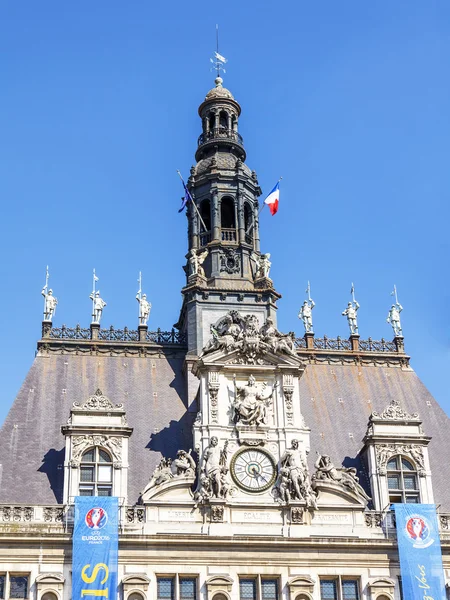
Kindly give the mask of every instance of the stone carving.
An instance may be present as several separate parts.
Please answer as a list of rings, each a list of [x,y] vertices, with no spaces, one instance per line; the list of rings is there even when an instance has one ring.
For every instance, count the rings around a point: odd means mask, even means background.
[[[403,410],[398,399],[393,398],[390,403],[383,411],[381,414],[375,411],[371,415],[370,419],[395,420],[404,421],[415,420],[419,420],[419,414],[417,413],[410,414]]]
[[[153,488],[169,480],[173,479],[174,475],[172,471],[172,460],[169,458],[165,458],[163,457],[158,465],[154,471],[150,480],[141,493],[141,497],[147,492]]]
[[[147,325],[150,314],[151,308],[151,304],[152,303],[148,302],[146,294],[142,294],[142,297],[138,291],[136,298],[139,304],[139,325]]]
[[[368,512],[364,514],[365,520],[365,522],[366,526],[371,527],[381,527],[383,519],[383,514],[380,512]]]
[[[187,452],[184,450],[178,450],[176,459],[172,462],[176,469],[176,476],[193,477],[195,476],[196,465],[194,460],[190,453],[191,451]]]
[[[270,271],[271,265],[270,257],[270,253],[262,254],[258,255],[257,253],[252,253],[252,258],[255,262],[257,266],[256,274],[254,279],[263,278],[269,278]]]
[[[100,291],[96,291],[91,293],[89,297],[93,302],[93,306],[92,323],[96,324],[100,324],[101,319],[103,310],[107,305],[105,301],[100,297]]]
[[[202,501],[212,497],[219,498],[223,498],[229,490],[225,486],[227,471],[226,467],[227,459],[227,448],[228,442],[225,442],[224,448],[220,449],[218,443],[218,438],[212,435],[209,446],[204,451],[201,465],[199,483],[200,483],[198,499],[201,497]]]
[[[316,472],[313,476],[313,483],[316,484],[320,482],[331,482],[347,488],[367,501],[371,500],[359,483],[359,478],[357,477],[355,468],[335,467],[328,455],[321,455],[319,453],[315,464]]]
[[[239,273],[241,268],[241,261],[239,253],[234,249],[229,248],[224,250],[220,257],[220,271],[225,272],[229,274]]]
[[[208,387],[210,400],[211,422],[216,424],[218,421],[218,404],[219,382],[219,373],[215,371],[209,373],[209,383]]]
[[[250,374],[247,384],[240,386],[235,385],[236,395],[232,406],[234,410],[234,419],[236,423],[240,423],[249,426],[255,426],[266,425],[268,419],[267,410],[271,403],[274,391],[277,385],[276,382],[270,392],[265,391],[267,385],[265,382],[261,385],[257,385],[254,376]]]
[[[291,444],[291,448],[287,449],[281,458],[278,485],[278,492],[281,502],[288,504],[293,500],[305,501],[307,507],[317,509],[317,505],[316,494],[312,488],[306,458],[300,449],[298,440],[294,439]]]
[[[198,250],[192,249],[189,254],[188,260],[189,262],[189,275],[196,275],[201,277],[205,277],[205,272],[203,266],[202,266],[208,255],[208,249]]]
[[[315,304],[313,300],[308,301],[306,299],[300,309],[298,316],[302,321],[305,329],[305,333],[313,333],[312,312],[313,307],[314,309]]]
[[[212,506],[211,509],[211,522],[223,522],[224,514],[224,507],[222,506]]]
[[[304,512],[302,508],[300,507],[292,507],[291,510],[291,522],[297,524],[303,524],[304,520]]]
[[[116,468],[121,468],[122,452],[122,438],[118,436],[110,436],[98,434],[90,435],[86,434],[86,435],[73,436],[72,441],[72,452],[70,466],[74,468],[78,467],[81,461],[82,456],[86,449],[93,446],[99,446],[108,450],[112,457],[113,461],[113,466]]]
[[[47,290],[47,286],[44,286],[41,293],[44,297],[44,321],[51,322],[55,312],[58,302],[57,298],[53,296],[53,290],[51,289]]]
[[[230,311],[214,325],[210,325],[212,337],[203,350],[203,355],[219,349],[228,352],[239,350],[240,356],[237,364],[264,364],[263,355],[268,352],[296,356],[294,344],[294,333],[282,334],[274,327],[273,320],[269,317],[264,325],[260,329],[256,315],[247,315],[243,317],[236,311]]]
[[[359,303],[355,300],[348,303],[347,307],[342,313],[342,315],[347,317],[348,324],[350,331],[350,335],[358,335],[357,312],[360,307]]]
[[[92,411],[106,411],[123,409],[123,404],[118,404],[114,405],[108,397],[104,395],[102,391],[98,388],[93,395],[88,398],[83,404],[76,402],[72,403],[75,409]]]
[[[377,470],[379,474],[385,476],[387,473],[387,464],[390,458],[397,455],[402,455],[411,458],[416,465],[419,476],[426,477],[426,471],[422,446],[411,444],[380,444],[382,445],[375,445]]]
[[[394,303],[388,313],[387,322],[392,326],[395,337],[402,336],[402,330],[400,318],[400,312],[402,312],[403,308],[399,302],[398,304],[398,300],[395,305]]]

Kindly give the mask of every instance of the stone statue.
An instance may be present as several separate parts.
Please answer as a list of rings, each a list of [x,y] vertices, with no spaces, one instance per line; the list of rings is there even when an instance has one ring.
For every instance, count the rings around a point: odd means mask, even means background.
[[[99,324],[102,316],[103,309],[106,305],[106,303],[100,296],[100,291],[96,291],[91,293],[89,298],[93,301],[93,306],[92,323]]]
[[[355,468],[336,468],[328,455],[320,455],[318,452],[318,457],[315,464],[316,472],[313,477],[315,482],[324,481],[330,481],[346,487],[348,488],[356,494],[362,496],[367,502],[370,498],[359,483]]]
[[[198,507],[198,504],[202,504],[206,502],[211,496],[211,491],[209,478],[203,471],[200,475],[198,488],[194,494],[194,503],[195,501],[194,507]]]
[[[142,297],[138,291],[136,298],[139,304],[139,325],[147,325],[148,320],[150,315],[151,308],[151,304],[152,303],[148,302],[146,294],[142,294]]]
[[[255,279],[260,278],[269,278],[270,268],[271,268],[270,253],[262,254],[259,255],[253,252],[252,257],[255,261],[257,266],[256,276],[255,274]]]
[[[236,311],[231,311],[221,319],[219,321],[216,325],[211,325],[210,329],[212,336],[208,343],[205,347],[203,351],[205,353],[222,348],[228,351],[234,348],[239,340],[241,340],[244,325],[244,321]]]
[[[227,442],[222,451],[218,445],[218,438],[215,436],[211,436],[210,445],[206,448],[203,454],[202,463],[200,473],[200,483],[202,474],[208,479],[208,486],[202,485],[205,489],[209,488],[209,497],[213,497],[220,498],[222,489],[222,470],[226,465],[226,450]]]
[[[395,337],[403,336],[400,318],[400,312],[404,309],[398,301],[397,301],[395,305],[394,303],[388,313],[387,322],[391,324]]]
[[[141,497],[142,496],[151,489],[167,481],[171,480],[174,476],[172,470],[172,462],[170,458],[162,458],[159,464],[156,468],[152,475],[151,479],[147,485],[141,493]]]
[[[193,477],[195,474],[196,465],[194,460],[190,453],[183,450],[178,450],[176,459],[173,462],[176,469],[176,475],[178,476]]]
[[[44,298],[44,321],[51,322],[55,312],[58,302],[57,298],[53,296],[53,292],[50,288],[47,293],[47,286],[44,286],[41,293]]]
[[[350,334],[353,335],[358,334],[357,312],[360,307],[359,303],[355,300],[350,302],[349,302],[347,307],[342,313],[343,316],[347,316],[348,326],[349,324]]]
[[[286,449],[280,461],[280,476],[278,488],[280,496],[283,501],[288,502],[292,499],[303,500],[306,502],[307,506],[317,508],[316,496],[311,487],[306,459],[299,447],[299,441],[294,439],[291,444],[291,448]]]
[[[282,334],[276,329],[272,318],[268,317],[265,323],[259,332],[261,336],[262,341],[268,345],[273,352],[277,353],[277,352],[296,355],[294,343],[294,334],[291,333],[287,334]]]
[[[315,307],[315,303],[310,297],[309,300],[305,300],[302,305],[299,312],[298,316],[302,321],[305,329],[305,333],[313,333],[312,313],[312,309]]]
[[[267,409],[270,404],[276,385],[272,389],[269,393],[266,390],[266,382],[260,386],[256,385],[256,381],[253,375],[250,375],[247,383],[243,386],[236,386],[236,396],[232,406],[235,412],[235,422],[250,426],[254,425],[257,426],[267,424]]]
[[[200,250],[191,249],[188,259],[189,263],[189,275],[197,275],[205,278],[205,272],[203,266],[202,266],[208,255],[208,249]]]

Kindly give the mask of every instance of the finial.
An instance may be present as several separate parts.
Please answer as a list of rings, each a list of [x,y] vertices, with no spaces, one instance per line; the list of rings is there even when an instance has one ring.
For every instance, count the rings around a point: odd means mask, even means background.
[[[220,71],[226,73],[224,66],[227,62],[227,59],[219,53],[219,29],[216,23],[216,50],[214,53],[214,57],[210,58],[210,62],[214,65],[211,70],[215,69],[217,73],[217,76],[215,80],[216,87],[220,87],[222,85],[223,81],[220,75]]]

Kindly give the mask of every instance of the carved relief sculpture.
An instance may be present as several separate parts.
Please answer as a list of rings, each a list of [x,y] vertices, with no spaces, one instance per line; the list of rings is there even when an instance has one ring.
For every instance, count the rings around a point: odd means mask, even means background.
[[[153,473],[150,480],[143,490],[140,495],[142,496],[151,489],[167,481],[171,480],[174,476],[172,469],[172,461],[169,457],[167,459],[163,457]]]
[[[335,467],[328,455],[321,455],[319,453],[315,464],[316,472],[313,476],[313,482],[328,481],[346,487],[367,501],[371,500],[359,483],[355,468]]]
[[[300,448],[298,440],[294,439],[291,444],[291,448],[286,449],[280,461],[280,467],[278,489],[279,496],[282,502],[289,503],[293,500],[305,501],[307,507],[317,509],[317,505],[316,494],[312,488],[306,458]]]
[[[426,471],[425,467],[423,449],[421,445],[407,444],[380,444],[382,445],[375,445],[377,470],[379,474],[383,476],[387,474],[387,463],[392,456],[403,455],[411,458],[415,462],[419,476],[424,477],[426,476]]]
[[[200,484],[199,491],[203,501],[208,498],[213,497],[218,498],[223,497],[225,479],[226,481],[227,441],[221,450],[218,444],[218,438],[212,435],[209,446],[205,450],[203,454],[199,482]]]
[[[275,384],[270,392],[266,391],[266,382],[260,386],[256,384],[256,380],[253,375],[250,375],[247,384],[240,386],[235,385],[236,395],[233,405],[235,422],[250,426],[266,425],[268,420],[267,410],[270,405],[273,394],[277,384]]]

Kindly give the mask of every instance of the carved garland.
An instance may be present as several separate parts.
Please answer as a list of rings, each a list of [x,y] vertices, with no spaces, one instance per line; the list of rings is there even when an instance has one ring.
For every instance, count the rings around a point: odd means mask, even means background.
[[[113,458],[113,467],[117,469],[122,468],[122,438],[117,436],[99,435],[84,435],[74,436],[72,439],[72,456],[69,463],[72,468],[78,468],[83,454],[86,449],[91,446],[100,446],[109,451]]]
[[[210,400],[210,405],[211,423],[218,423],[218,404],[219,382],[219,374],[216,370],[209,373],[209,383],[208,387]]]
[[[387,463],[392,456],[399,455],[404,455],[412,459],[417,468],[419,476],[424,477],[426,476],[426,471],[424,461],[423,449],[421,446],[412,444],[408,445],[389,444],[375,445],[377,470],[380,475],[385,476],[387,475]]]

